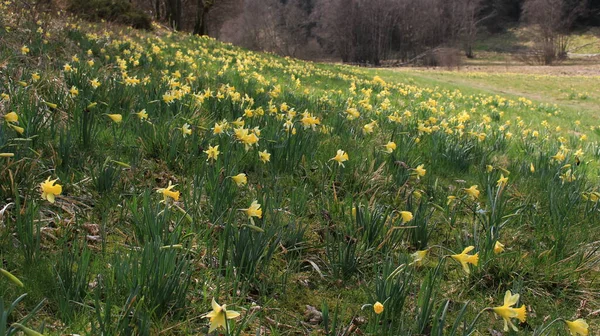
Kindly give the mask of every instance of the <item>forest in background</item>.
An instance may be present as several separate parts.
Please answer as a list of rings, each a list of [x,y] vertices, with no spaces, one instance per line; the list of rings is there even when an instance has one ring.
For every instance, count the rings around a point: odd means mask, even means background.
[[[509,27],[517,25],[528,25],[534,27],[535,45],[520,57],[531,63],[551,64],[565,58],[568,44],[568,33],[574,29],[600,25],[600,2],[584,0],[342,0],[134,0],[134,5],[152,16],[154,20],[170,25],[174,29],[206,35],[254,50],[269,51],[281,55],[313,60],[334,59],[349,63],[378,65],[389,59],[401,64],[417,61],[425,65],[437,65],[454,62],[461,52],[468,57],[474,57],[473,45],[476,38],[482,32],[493,34],[503,32]]]

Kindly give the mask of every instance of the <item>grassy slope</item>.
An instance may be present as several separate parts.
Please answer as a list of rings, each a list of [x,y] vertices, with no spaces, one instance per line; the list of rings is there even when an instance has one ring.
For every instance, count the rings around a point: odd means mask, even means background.
[[[0,64],[6,64],[1,92],[11,96],[0,108],[2,115],[15,110],[26,133],[21,137],[5,121],[0,132],[0,151],[16,153],[0,170],[0,190],[3,200],[20,200],[19,212],[10,211],[2,235],[4,267],[22,279],[29,296],[14,315],[17,320],[45,297],[49,302],[30,324],[48,323],[47,334],[91,333],[105,321],[111,333],[202,334],[208,329],[202,314],[209,310],[212,296],[236,309],[250,312],[234,331],[253,333],[261,327],[275,334],[323,334],[324,325],[303,324],[305,305],[339,307],[341,326],[358,325],[366,334],[422,334],[417,322],[424,282],[444,255],[474,244],[482,259],[470,277],[451,259],[435,283],[441,294],[431,303],[436,311],[446,298],[452,301],[449,316],[455,318],[461,302],[470,301],[465,319],[470,322],[481,308],[499,304],[506,289],[521,293],[530,317],[519,328],[528,335],[548,317],[584,317],[598,308],[597,253],[592,253],[598,237],[598,207],[580,197],[597,189],[593,184],[561,183],[562,164],[575,162],[571,152],[563,163],[550,160],[560,147],[556,135],[566,134],[565,143],[574,150],[585,145],[585,160],[598,161],[597,144],[579,141],[580,131],[594,122],[582,116],[580,129],[572,115],[538,102],[519,101],[517,96],[490,97],[494,89],[470,85],[465,77],[458,84],[419,73],[377,72],[387,83],[375,80],[371,70],[306,63],[237,49],[211,40],[165,32],[147,33],[74,21],[64,30],[65,22],[42,17],[42,27],[53,34],[46,38],[35,33],[39,26],[17,13],[2,18],[11,31],[1,30]],[[481,229],[496,194],[496,181],[508,168],[511,172],[500,215],[518,212],[499,234],[508,251],[495,257],[486,241],[486,230]],[[210,128],[225,117],[230,123],[242,116],[248,129],[260,127],[260,147],[247,149],[230,133],[215,136]],[[280,126],[291,114],[281,105],[285,103],[300,113],[309,109],[328,129],[303,129],[300,115],[292,119],[298,134],[290,137]],[[59,177],[64,191],[55,205],[39,200],[39,184],[49,175]],[[176,207],[165,207],[155,189],[174,181],[182,196]],[[410,263],[413,251],[430,247],[430,258],[420,267],[409,266],[396,277],[388,275],[399,265]],[[249,221],[241,210],[256,199],[263,205],[263,218]],[[477,328],[481,334],[490,329],[501,330],[501,322],[486,313]],[[361,305],[381,301],[387,306],[380,320]],[[13,300],[19,293],[11,283],[0,281],[3,300]],[[478,205],[460,189],[475,184],[482,190]],[[385,211],[410,210],[416,218],[407,224]],[[26,230],[44,222],[43,244],[36,249],[35,235]],[[208,162],[204,150],[218,143],[222,154],[216,162]],[[177,92],[184,82],[191,90],[167,105],[164,94]],[[329,159],[341,148],[350,154],[344,168]],[[81,268],[90,249],[89,271],[79,280],[67,277]],[[246,172],[249,185],[238,189],[228,176]],[[90,143],[86,144],[83,124],[91,114],[95,116]],[[393,156],[382,152],[383,145],[393,139],[399,146]],[[363,127],[374,119],[379,123],[374,134],[364,134]],[[356,107],[362,115],[356,121],[347,119],[347,108]],[[258,159],[258,150],[268,150],[272,157],[266,165]],[[540,139],[519,136],[523,130],[540,130]],[[428,172],[419,180],[413,175],[418,164],[424,164]],[[126,85],[126,79],[149,77],[147,84]],[[135,112],[145,109],[152,123],[140,122]],[[444,130],[456,130],[465,125],[465,136],[446,135]],[[81,234],[99,235],[104,243],[83,240]],[[122,114],[122,124],[114,124],[105,114]],[[253,97],[255,105],[236,99],[236,93]],[[193,135],[183,137],[182,125],[189,122]],[[467,111],[472,121],[457,121],[457,114]],[[117,57],[125,60],[128,76],[123,76]],[[66,62],[80,69],[77,73],[63,70]],[[389,116],[402,115],[400,123],[388,123]],[[98,77],[102,85],[93,90],[89,82]],[[169,289],[165,280],[188,287]],[[399,279],[412,279],[403,291]],[[132,279],[132,268],[146,276]],[[39,73],[42,79],[32,83],[31,73]],[[26,56],[20,52],[24,44],[32,49]],[[535,162],[536,174],[529,173],[529,162]],[[75,85],[80,92],[75,96],[67,91]],[[447,203],[447,196],[457,196],[457,203]],[[394,306],[404,294],[407,303]],[[435,212],[429,223],[424,213]],[[559,124],[565,133],[553,134]],[[571,209],[559,204],[567,198]],[[571,168],[578,173],[589,165]],[[378,322],[391,320],[392,328]],[[255,266],[244,263],[257,257]],[[548,128],[538,124],[548,118]],[[138,265],[152,269],[147,274]]]
[[[556,116],[536,114],[522,115],[527,120],[537,123],[547,119],[557,124],[574,126],[574,122],[579,120],[585,128],[596,127],[600,126],[600,117],[596,111],[600,103],[600,90],[597,86],[600,82],[600,76],[569,76],[526,74],[518,74],[519,67],[511,67],[508,73],[487,73],[464,71],[427,70],[423,71],[406,69],[400,69],[397,74],[386,71],[373,71],[390,80],[408,81],[419,85],[449,89],[458,89],[469,94],[479,94],[498,95],[515,99],[523,97],[541,104],[556,104],[563,113]],[[598,135],[590,131],[592,136]]]

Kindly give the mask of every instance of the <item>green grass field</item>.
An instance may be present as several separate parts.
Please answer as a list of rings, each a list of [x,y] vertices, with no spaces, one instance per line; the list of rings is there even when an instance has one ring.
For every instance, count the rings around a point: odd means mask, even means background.
[[[243,50],[208,38],[170,32],[157,26],[153,32],[49,17],[18,10],[18,5],[7,1],[0,6],[0,208],[0,335],[309,335],[557,335],[597,333],[600,304],[600,230],[598,172],[600,124],[597,113],[599,95],[596,77],[587,77],[379,70],[306,62]]]

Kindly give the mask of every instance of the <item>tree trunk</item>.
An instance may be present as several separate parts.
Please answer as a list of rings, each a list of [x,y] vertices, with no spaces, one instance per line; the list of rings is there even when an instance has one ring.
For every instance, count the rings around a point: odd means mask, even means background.
[[[176,15],[175,26],[175,30],[181,30],[182,16],[182,0],[176,0]]]
[[[180,13],[180,9],[179,11],[177,10],[181,8],[181,0],[167,0],[167,4],[166,8],[167,12],[167,19],[170,27],[176,30],[180,29],[181,18]]]
[[[156,21],[160,21],[160,10],[161,0],[155,0],[155,5],[156,17]]]
[[[210,7],[206,7],[203,0],[197,0],[197,4],[196,19],[193,34],[200,35],[208,35],[207,26],[207,18]]]

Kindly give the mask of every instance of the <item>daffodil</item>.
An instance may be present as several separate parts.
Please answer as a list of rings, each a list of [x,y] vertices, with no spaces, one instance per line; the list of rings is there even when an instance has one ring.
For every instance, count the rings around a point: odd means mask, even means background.
[[[272,155],[265,150],[260,152],[259,153],[259,159],[264,163],[266,163],[270,161],[270,156]]]
[[[57,108],[57,104],[49,102],[44,102],[48,107],[52,109],[56,109]]]
[[[148,119],[148,114],[145,109],[144,109],[139,112],[135,113],[141,121],[142,120]]]
[[[416,264],[414,265],[421,266],[424,259],[426,258],[429,251],[428,249],[426,250],[419,250],[411,254],[411,256],[413,259],[413,261],[409,264],[411,265]]]
[[[245,209],[242,209],[247,215],[249,218],[254,217],[262,218],[262,209],[260,209],[261,206],[256,199],[251,204],[249,208]]]
[[[495,254],[499,254],[503,252],[504,252],[505,248],[504,250],[505,245],[498,241],[496,241],[494,247],[494,252]]]
[[[59,179],[52,180],[51,181],[49,176],[46,181],[45,181],[40,184],[41,192],[41,197],[51,203],[55,203],[55,198],[56,196],[61,194],[62,192],[62,186],[55,182]]]
[[[504,177],[504,176],[502,173],[501,176],[498,180],[497,183],[497,187],[501,187],[505,185],[508,181],[508,177]]]
[[[221,134],[223,133],[225,128],[226,124],[222,124],[216,123],[215,124],[213,128],[213,133],[214,135]]]
[[[316,117],[312,116],[309,112],[304,112],[302,120],[301,118],[301,122],[303,125],[304,129],[312,128],[312,130],[315,130],[317,125],[320,125],[320,120]]]
[[[413,219],[413,214],[409,211],[400,211],[400,214],[402,218],[402,222],[403,224],[408,222]]]
[[[521,322],[525,322],[526,318],[526,312],[525,305],[523,305],[519,308],[512,308],[518,302],[519,298],[519,294],[512,295],[511,291],[506,291],[503,306],[491,308],[498,315],[503,318],[504,322],[504,331],[509,331],[508,325],[515,331],[519,331],[518,330],[511,320],[513,318],[518,318]]]
[[[90,84],[94,89],[98,88],[101,84],[98,80],[97,78],[90,80]]]
[[[479,196],[480,192],[477,185],[472,185],[471,187],[462,189],[473,199],[477,199]]]
[[[18,115],[14,112],[10,112],[5,115],[4,116],[5,121],[13,123],[18,123]]]
[[[233,319],[238,317],[241,314],[235,311],[230,311],[226,309],[226,305],[219,305],[213,297],[211,305],[213,310],[205,315],[204,317],[210,319],[210,324],[209,333],[221,327],[227,329],[226,323],[228,319]]]
[[[376,121],[372,121],[372,122],[367,124],[363,126],[363,130],[365,134],[368,134],[373,133],[374,129],[377,125],[377,123]]]
[[[565,322],[572,336],[587,336],[589,332],[589,327],[587,323],[584,319],[578,319],[574,321],[571,321],[565,320]]]
[[[74,86],[72,86],[69,90],[69,92],[71,96],[71,97],[75,97],[79,94],[79,90]]]
[[[180,196],[180,192],[172,190],[176,185],[172,185],[171,181],[169,181],[167,188],[161,188],[157,190],[157,193],[159,193],[163,195],[163,202],[165,202],[170,198],[174,200],[174,201],[178,201]]]
[[[333,160],[337,162],[340,166],[344,167],[344,166],[343,162],[347,161],[349,158],[347,153],[340,149],[336,151],[338,152],[337,153],[336,156],[330,159],[330,161]]]
[[[247,177],[245,173],[241,173],[231,177],[233,181],[238,185],[236,186],[242,186],[246,184],[247,184]]]
[[[452,258],[457,261],[462,265],[464,271],[468,274],[470,273],[470,270],[468,265],[471,264],[477,267],[479,258],[478,253],[471,255],[467,254],[474,249],[474,246],[469,246],[464,249],[462,253],[454,255],[451,255]]]
[[[425,176],[426,172],[426,169],[424,169],[424,165],[422,164],[420,165],[418,165],[414,170],[416,174],[418,177],[422,177]]]
[[[393,142],[390,141],[385,145],[384,146],[386,150],[384,150],[388,153],[392,153],[397,147],[397,145]]]
[[[21,48],[21,54],[24,55],[28,54],[30,50],[26,45],[23,45]]]
[[[192,134],[192,131],[190,125],[186,123],[181,128],[182,134],[184,138]]]
[[[209,145],[209,148],[203,153],[206,153],[208,157],[207,156],[207,161],[211,160],[217,160],[217,158],[220,153],[218,149],[219,145],[214,146]]]
[[[122,115],[120,114],[107,114],[107,115],[113,122],[117,123],[121,123],[122,121]]]
[[[24,128],[17,126],[13,124],[8,124],[9,126],[10,127],[14,129],[17,133],[22,134],[24,133]]]
[[[381,314],[384,310],[384,305],[377,301],[373,306],[374,312],[377,314]]]

